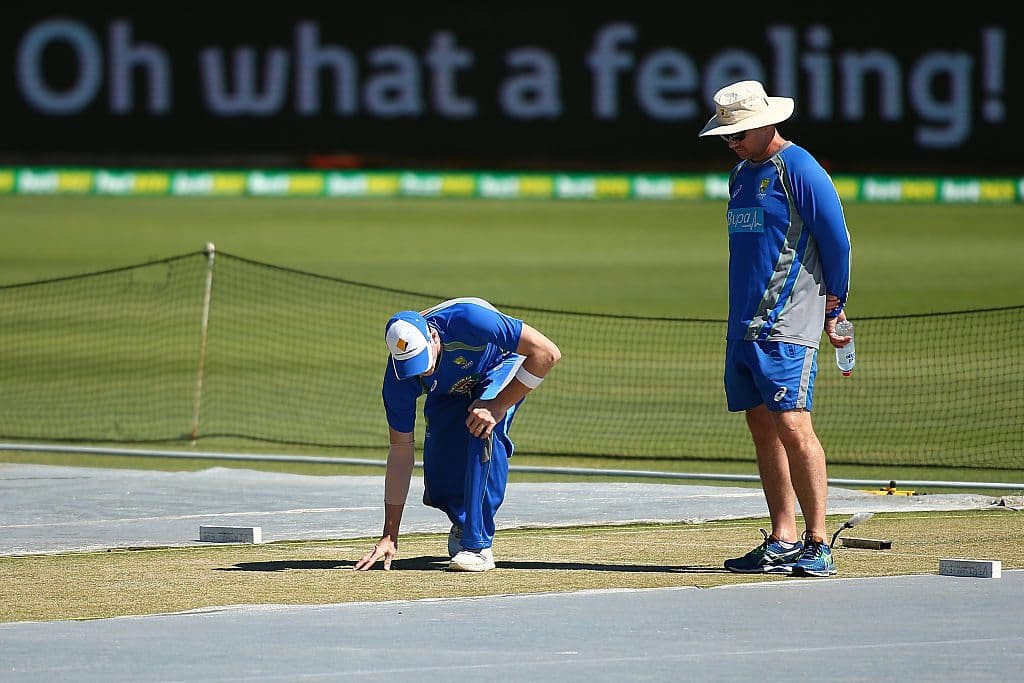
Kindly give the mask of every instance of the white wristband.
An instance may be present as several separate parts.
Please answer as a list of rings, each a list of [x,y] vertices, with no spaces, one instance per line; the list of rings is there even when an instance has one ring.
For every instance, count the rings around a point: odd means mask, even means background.
[[[532,390],[533,389],[540,385],[544,378],[536,376],[527,370],[521,365],[515,374],[515,378]]]

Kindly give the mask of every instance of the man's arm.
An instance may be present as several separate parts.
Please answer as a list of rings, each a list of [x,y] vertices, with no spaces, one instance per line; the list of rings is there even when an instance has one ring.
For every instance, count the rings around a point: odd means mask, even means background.
[[[547,374],[561,358],[561,351],[551,340],[534,328],[524,323],[522,329],[516,352],[525,358],[513,381],[509,382],[494,399],[474,401],[470,407],[466,425],[471,435],[486,439],[491,433],[495,425],[503,419],[508,409],[520,401],[531,391],[538,386]]]
[[[826,307],[826,318],[836,319],[844,307],[849,293],[851,266],[851,242],[840,197],[831,178],[823,168],[808,155],[803,162],[790,171],[790,178],[794,191],[794,199],[798,212],[813,235],[818,245],[818,256],[822,266],[826,290],[838,303]]]
[[[359,560],[355,566],[355,570],[366,570],[371,568],[379,558],[384,560],[384,570],[390,570],[392,561],[397,553],[399,532],[400,525],[415,463],[415,452],[414,435],[410,432],[399,432],[389,427],[390,444],[385,477],[384,496],[385,520],[381,539],[374,545],[373,549]]]
[[[848,298],[851,266],[851,242],[840,200],[830,180],[828,183],[820,183],[817,189],[817,203],[819,207],[815,222],[810,226],[819,247],[819,258],[822,264],[827,292],[835,297],[837,301],[836,305],[827,308],[826,317],[835,319],[842,311]]]

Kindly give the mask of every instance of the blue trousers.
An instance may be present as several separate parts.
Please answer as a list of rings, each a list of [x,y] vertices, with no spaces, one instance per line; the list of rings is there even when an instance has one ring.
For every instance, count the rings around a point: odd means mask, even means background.
[[[462,528],[462,547],[468,549],[491,548],[495,531],[495,516],[504,499],[507,484],[508,460],[515,449],[508,432],[521,401],[509,409],[486,440],[470,435],[465,423],[469,416],[468,407],[475,398],[492,399],[514,374],[523,361],[522,357],[513,355],[488,373],[480,385],[483,389],[470,396],[441,396],[425,405],[426,429],[423,458],[424,476],[424,504],[443,510],[452,523]]]

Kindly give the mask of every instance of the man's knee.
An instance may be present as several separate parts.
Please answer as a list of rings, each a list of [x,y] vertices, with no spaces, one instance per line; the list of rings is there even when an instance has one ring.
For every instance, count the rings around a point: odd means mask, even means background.
[[[772,414],[778,436],[789,451],[798,451],[808,447],[818,448],[820,444],[815,432],[811,418],[811,413],[803,409],[795,409]]]

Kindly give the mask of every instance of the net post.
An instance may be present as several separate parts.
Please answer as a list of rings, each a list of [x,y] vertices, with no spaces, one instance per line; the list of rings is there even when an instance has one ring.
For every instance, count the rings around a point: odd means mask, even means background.
[[[207,267],[202,308],[199,347],[199,352],[193,408],[193,416],[190,436],[194,446],[198,437],[204,375],[208,325],[213,282],[215,255],[215,247],[213,243],[207,243],[203,250],[207,257]]]

